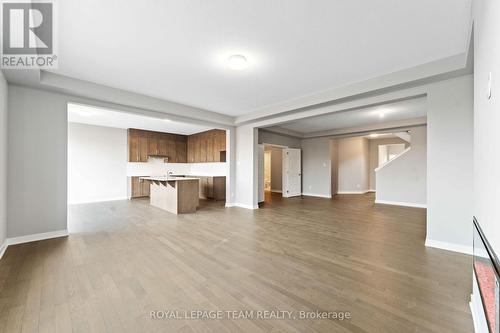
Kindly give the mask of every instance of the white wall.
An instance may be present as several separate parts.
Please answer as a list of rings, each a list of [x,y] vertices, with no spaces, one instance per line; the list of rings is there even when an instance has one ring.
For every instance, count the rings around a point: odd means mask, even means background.
[[[302,140],[302,191],[304,195],[318,196],[323,197],[331,197],[331,167],[330,144],[330,139],[326,138],[316,138],[312,139],[306,139]]]
[[[246,126],[241,126],[236,128],[236,184],[234,205],[251,209],[258,209],[258,185],[259,181],[258,174],[258,165],[259,161],[258,156],[258,129],[248,125]]]
[[[500,2],[492,0],[478,0],[473,2],[474,22],[474,164],[474,204],[472,213],[476,216],[491,245],[498,255],[500,255],[500,211],[497,206],[500,201],[500,157],[498,153],[500,145],[499,125],[500,121],[500,41],[497,36],[500,29]],[[492,73],[492,99],[487,98],[488,77],[490,72]]]
[[[226,205],[230,206],[234,204],[236,197],[236,128],[232,127],[226,131],[226,188]]]
[[[275,133],[260,129],[258,131],[258,144],[271,144],[289,147],[290,148],[301,148],[301,139],[285,135]]]
[[[13,237],[65,230],[67,229],[67,112],[66,108],[67,100],[60,95],[32,89],[9,85],[8,94],[8,207],[7,211],[8,217],[7,237]]]
[[[427,192],[428,198],[427,221],[427,240],[429,244],[438,242],[448,244],[470,250],[472,244],[473,188],[473,81],[471,75],[457,79],[445,81],[435,84],[428,94],[428,124],[427,128],[428,146],[428,181]],[[490,123],[495,121],[492,119],[487,119]],[[492,178],[488,178],[489,183]]]
[[[338,139],[338,193],[363,193],[369,190],[369,143],[367,139],[362,137],[352,137],[348,138]]]
[[[0,71],[0,258],[5,246],[5,241],[7,237],[7,163],[8,148],[7,143],[7,131],[8,127],[7,112],[7,107],[8,89],[6,81],[2,71]]]
[[[369,164],[370,174],[369,179],[370,177],[370,182],[369,189],[375,191],[376,189],[376,183],[375,170],[378,166],[378,154],[379,146],[381,145],[398,144],[403,143],[407,148],[409,145],[409,143],[399,138],[383,138],[379,139],[369,139],[370,151],[370,159]]]
[[[427,133],[426,126],[411,128],[411,146],[410,150],[385,164],[376,170],[376,202],[383,203],[391,203],[404,205],[425,207],[427,203],[427,198],[426,194],[427,188]]]
[[[68,123],[68,203],[72,204],[125,199],[128,197],[127,188],[127,130],[115,128],[105,127],[74,123]]]

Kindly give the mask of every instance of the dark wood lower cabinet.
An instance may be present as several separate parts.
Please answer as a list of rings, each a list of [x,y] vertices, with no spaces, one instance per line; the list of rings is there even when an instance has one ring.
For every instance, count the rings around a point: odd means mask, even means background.
[[[203,176],[192,176],[200,179],[199,184],[199,196],[201,199],[218,200],[225,200],[226,196],[226,177],[222,176],[209,176],[211,177]]]
[[[149,197],[150,193],[150,181],[146,180],[141,180],[140,177],[131,177],[131,198],[134,198]]]
[[[214,199],[217,200],[226,200],[226,177],[213,177]]]
[[[192,177],[199,178],[199,198],[204,199],[221,201],[226,199],[226,176],[189,176]],[[131,177],[131,198],[135,198],[150,197],[150,186],[151,182],[147,180],[141,180],[140,177]]]

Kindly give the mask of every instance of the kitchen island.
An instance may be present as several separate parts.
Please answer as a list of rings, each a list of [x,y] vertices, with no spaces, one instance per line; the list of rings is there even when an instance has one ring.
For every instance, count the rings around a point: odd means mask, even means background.
[[[149,177],[140,177],[140,179],[150,181],[150,204],[154,206],[175,214],[194,213],[199,205],[199,179],[192,177],[172,177],[160,176],[156,177],[153,176]]]

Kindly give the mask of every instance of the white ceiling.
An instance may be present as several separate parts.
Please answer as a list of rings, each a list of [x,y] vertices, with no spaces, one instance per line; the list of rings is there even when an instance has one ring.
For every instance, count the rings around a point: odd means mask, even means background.
[[[389,73],[465,52],[470,18],[471,0],[352,0],[346,1],[314,0],[270,1],[266,0],[162,1],[147,0],[139,1],[66,0],[58,2],[59,69],[54,71],[59,74],[144,94],[234,116],[245,114],[276,103]],[[250,67],[243,71],[230,71],[226,65],[226,58],[235,53],[246,55]]]
[[[379,106],[371,107],[348,111],[336,112],[316,117],[306,118],[300,120],[282,124],[278,127],[304,134],[330,130],[341,129],[376,124],[423,117],[427,116],[427,107],[426,98],[422,97]],[[381,113],[385,114],[383,118],[380,117]]]
[[[196,125],[175,121],[171,121],[166,118],[163,119],[150,117],[129,113],[77,104],[68,104],[68,122],[126,129],[133,128],[163,132],[188,135],[212,129],[211,127]]]

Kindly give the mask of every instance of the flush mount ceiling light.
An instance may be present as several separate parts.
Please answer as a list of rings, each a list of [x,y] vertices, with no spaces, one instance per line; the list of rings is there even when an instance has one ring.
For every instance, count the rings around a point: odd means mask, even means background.
[[[232,70],[243,70],[247,68],[248,64],[246,57],[242,55],[236,54],[237,55],[233,55],[228,58],[228,67]]]

